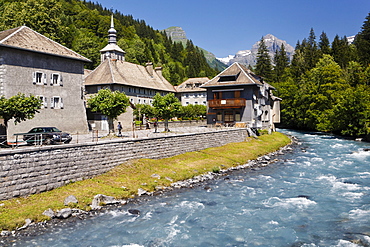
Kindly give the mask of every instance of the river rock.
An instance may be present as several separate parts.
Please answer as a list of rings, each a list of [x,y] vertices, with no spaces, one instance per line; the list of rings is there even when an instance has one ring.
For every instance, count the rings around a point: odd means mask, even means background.
[[[68,196],[66,199],[65,197],[64,204],[66,206],[68,206],[70,202],[71,203],[76,203],[77,205],[78,201],[77,198],[73,195]]]
[[[32,222],[32,220],[27,218],[25,221],[25,225],[19,228],[17,228],[17,230],[21,230],[27,228]]]
[[[56,218],[65,219],[71,216],[72,214],[72,209],[70,208],[63,208],[65,209],[61,209],[61,210],[56,212],[55,216]]]
[[[95,195],[91,205],[92,210],[93,209],[99,209],[101,208],[101,204],[115,204],[120,202],[116,200],[115,199],[115,198],[111,196],[107,196],[102,194],[99,194]]]
[[[140,211],[136,209],[130,209],[127,211],[131,214],[136,215],[140,215]]]
[[[55,216],[55,214],[53,210],[49,208],[49,209],[44,211],[42,214],[43,215],[47,216],[51,218],[54,218]]]
[[[152,174],[151,177],[154,178],[160,179],[161,178],[160,175],[156,174]]]
[[[138,196],[147,195],[151,195],[153,194],[141,188],[139,188],[138,191]]]

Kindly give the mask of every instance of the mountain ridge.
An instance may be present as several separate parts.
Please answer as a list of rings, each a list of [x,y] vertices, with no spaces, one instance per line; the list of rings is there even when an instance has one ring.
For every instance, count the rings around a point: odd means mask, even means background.
[[[247,66],[252,66],[252,67],[256,65],[257,58],[257,54],[260,41],[257,41],[250,50],[242,50],[238,51],[235,55],[230,55],[224,58],[216,58],[220,61],[229,66],[230,65],[235,62],[238,62]],[[270,57],[273,58],[275,54],[276,50],[282,49],[281,48],[284,43],[285,50],[291,62],[294,52],[294,48],[284,40],[282,40],[271,34],[268,34],[263,37],[263,39],[269,52]]]
[[[252,67],[256,65],[257,55],[259,44],[260,41],[257,41],[251,48],[250,50],[240,50],[234,55],[230,55],[224,58],[220,58],[216,57],[213,53],[206,50],[202,48],[200,48],[203,52],[207,60],[211,67],[221,70],[225,69],[228,66],[235,62],[238,62],[244,65]],[[284,44],[285,50],[290,61],[292,59],[294,52],[294,48],[284,40],[278,38],[271,34],[266,34],[263,38],[269,52],[270,57],[273,58],[275,54],[276,50],[281,49],[283,43]],[[181,27],[173,26],[163,30],[169,38],[170,36],[173,42],[181,42],[185,46],[188,39],[184,30]]]

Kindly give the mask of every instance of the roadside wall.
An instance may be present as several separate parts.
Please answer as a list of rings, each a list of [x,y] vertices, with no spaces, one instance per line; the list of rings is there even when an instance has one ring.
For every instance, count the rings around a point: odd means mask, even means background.
[[[245,140],[248,135],[247,129],[234,129],[230,130],[220,130],[220,131],[153,138],[150,139],[114,140],[96,143],[70,144],[54,146],[30,147],[13,150],[4,150],[0,151],[0,200],[4,200],[50,190],[64,185],[68,183],[85,179],[101,174],[126,161],[132,159],[147,158],[158,159],[172,156],[187,152],[196,151],[211,147],[221,146],[233,142],[240,142]]]

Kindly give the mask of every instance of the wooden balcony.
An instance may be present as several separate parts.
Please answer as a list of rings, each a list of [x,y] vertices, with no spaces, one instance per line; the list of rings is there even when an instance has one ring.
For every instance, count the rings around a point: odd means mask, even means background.
[[[232,98],[230,99],[218,99],[208,100],[208,105],[210,108],[219,109],[238,108],[245,107],[246,105],[246,99],[242,98]]]

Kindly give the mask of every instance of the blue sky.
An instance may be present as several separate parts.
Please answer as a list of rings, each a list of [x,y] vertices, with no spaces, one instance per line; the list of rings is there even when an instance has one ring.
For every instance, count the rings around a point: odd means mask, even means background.
[[[144,20],[149,25],[155,29],[161,30],[173,26],[181,26],[185,31],[188,39],[192,40],[194,44],[213,53],[218,57],[224,57],[235,54],[238,50],[247,50],[263,36],[270,33],[280,39],[286,40],[294,48],[298,40],[301,41],[309,36],[310,28],[314,29],[318,42],[321,32],[326,32],[331,43],[336,34],[342,37],[355,35],[360,31],[364,21],[370,11],[370,0],[252,0],[233,0],[229,1],[213,0],[188,0],[184,1],[168,0],[94,0],[109,9],[117,10],[126,15],[131,15],[136,19]]]

